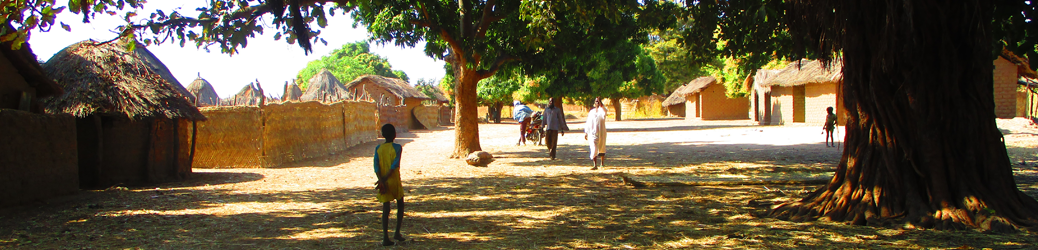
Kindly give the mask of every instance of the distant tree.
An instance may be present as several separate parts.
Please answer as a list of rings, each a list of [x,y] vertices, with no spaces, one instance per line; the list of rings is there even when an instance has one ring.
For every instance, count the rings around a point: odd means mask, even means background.
[[[406,74],[398,70],[393,70],[390,64],[386,58],[371,53],[369,49],[369,43],[362,41],[344,44],[341,48],[333,50],[327,55],[323,56],[319,59],[309,62],[306,67],[302,69],[297,73],[296,80],[301,89],[305,90],[308,86],[309,80],[323,69],[327,69],[337,78],[344,83],[352,81],[358,77],[365,75],[378,75],[395,78],[399,78],[405,81],[408,81]]]

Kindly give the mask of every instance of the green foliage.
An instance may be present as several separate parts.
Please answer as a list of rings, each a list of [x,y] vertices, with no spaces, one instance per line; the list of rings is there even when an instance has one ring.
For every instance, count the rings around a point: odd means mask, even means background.
[[[0,24],[5,24],[0,29],[0,42],[11,42],[11,49],[18,49],[31,38],[30,33],[35,30],[46,32],[50,31],[55,25],[55,17],[68,9],[70,12],[83,15],[83,22],[88,22],[99,13],[114,16],[121,14],[117,12],[126,9],[135,9],[143,7],[143,1],[139,2],[135,0],[70,0],[66,6],[56,6],[55,0],[11,0],[0,2]],[[126,12],[123,18],[129,22],[130,17],[136,16],[136,12]],[[67,31],[71,30],[70,26],[62,22],[58,22],[61,28]]]
[[[494,76],[481,80],[477,86],[477,94],[479,98],[479,104],[489,106],[510,104],[513,100],[513,95],[524,83],[526,78],[514,70],[507,70],[505,71],[500,71]]]
[[[795,55],[791,37],[787,30],[785,4],[781,1],[725,1],[721,2],[705,1],[687,2],[683,18],[685,26],[676,28],[681,37],[680,42],[694,54],[700,57],[720,57],[722,61],[731,59],[737,62],[738,70],[719,70],[731,76],[751,72],[773,60],[781,58],[801,58]]]
[[[645,50],[655,61],[660,71],[667,80],[662,89],[662,93],[668,93],[672,92],[684,84],[689,82],[700,76],[709,74],[702,69],[708,64],[694,55],[679,43],[677,37],[664,40],[654,40],[644,46]]]
[[[742,97],[747,94],[743,85],[744,81],[749,74],[749,71],[744,70],[736,59],[729,57],[722,57],[716,59],[715,63],[709,65],[702,70],[708,75],[713,76],[726,87],[726,94],[730,97]]]
[[[386,58],[370,53],[368,42],[359,41],[359,42],[344,44],[342,48],[334,50],[327,55],[308,63],[306,67],[299,71],[296,77],[296,83],[304,90],[308,87],[309,79],[321,71],[321,69],[328,69],[336,78],[345,83],[353,80],[361,76],[370,74],[403,79],[407,82],[407,76],[400,70],[393,71]]]

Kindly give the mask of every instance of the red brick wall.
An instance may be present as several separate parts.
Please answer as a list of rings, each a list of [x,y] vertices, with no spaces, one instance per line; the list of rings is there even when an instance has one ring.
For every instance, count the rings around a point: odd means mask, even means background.
[[[1013,118],[1016,114],[1016,93],[1018,73],[1016,65],[1001,57],[1000,57],[993,62],[995,67],[993,74],[994,96],[996,117],[1001,118]]]

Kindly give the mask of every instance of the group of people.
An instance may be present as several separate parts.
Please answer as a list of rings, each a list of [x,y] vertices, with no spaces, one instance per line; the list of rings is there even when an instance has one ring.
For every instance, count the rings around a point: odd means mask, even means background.
[[[597,170],[600,166],[604,167],[606,135],[606,130],[605,121],[607,116],[607,112],[602,102],[601,98],[595,98],[593,107],[590,110],[587,116],[587,120],[584,127],[585,140],[589,141],[590,153],[589,157],[593,163],[593,170]],[[564,136],[569,129],[565,119],[565,115],[562,110],[555,106],[554,98],[549,98],[547,107],[543,112],[541,122],[545,130],[545,143],[547,147],[549,158],[555,161],[557,152],[558,136]],[[516,100],[513,110],[513,117],[520,123],[520,138],[516,145],[525,144],[527,128],[532,121],[532,117],[533,111],[527,106]]]
[[[381,133],[386,142],[376,146],[374,156],[374,171],[377,178],[375,185],[377,192],[377,199],[382,205],[382,214],[381,218],[383,233],[382,246],[392,246],[406,241],[400,231],[405,208],[404,194],[400,177],[400,162],[402,154],[402,145],[394,143],[396,131],[392,124],[386,124],[381,127]],[[600,98],[595,98],[594,107],[589,111],[587,121],[584,128],[585,138],[590,143],[590,157],[594,164],[593,171],[604,165],[606,136],[605,120],[607,112]],[[556,159],[556,152],[559,135],[564,135],[568,128],[563,111],[554,105],[554,99],[550,98],[548,106],[543,113],[542,124],[546,130],[546,143],[549,152],[549,156],[552,160]],[[531,123],[533,110],[519,102],[515,102],[515,119],[520,121],[520,138],[519,142],[525,145],[526,129]],[[397,202],[395,235],[391,239],[388,234],[390,209],[393,201]]]
[[[399,171],[402,152],[402,146],[393,142],[396,135],[394,125],[386,124],[381,129],[385,143],[376,146],[374,157],[374,169],[377,179],[375,187],[378,192],[377,199],[382,205],[382,210],[383,246],[391,246],[406,240],[400,232],[404,210],[404,196]],[[607,116],[607,112],[600,98],[596,98],[593,106],[587,116],[587,120],[584,127],[585,140],[589,142],[590,152],[589,156],[593,164],[592,170],[596,170],[600,166],[604,167],[606,135],[605,121]],[[555,106],[554,98],[550,98],[547,107],[544,111],[541,122],[546,130],[546,140],[549,156],[552,160],[556,160],[556,152],[559,135],[563,135],[569,129],[562,110]],[[514,105],[514,118],[520,122],[520,137],[519,142],[525,145],[526,129],[531,123],[533,111],[528,107],[517,101]],[[830,147],[830,140],[835,147],[832,133],[836,126],[837,120],[832,107],[829,107],[825,123],[823,129],[826,134],[826,145]],[[396,230],[394,235],[391,239],[388,234],[390,207],[390,202],[397,201],[397,211]]]

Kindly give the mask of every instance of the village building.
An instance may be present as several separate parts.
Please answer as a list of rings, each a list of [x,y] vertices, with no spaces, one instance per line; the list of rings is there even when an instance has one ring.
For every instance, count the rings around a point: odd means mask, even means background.
[[[842,83],[842,61],[837,60],[827,67],[817,60],[805,60],[790,63],[786,68],[776,72],[762,70],[756,74],[752,83],[753,88],[750,93],[754,119],[762,125],[779,125],[795,123],[824,124],[827,114],[827,107],[833,107],[838,119],[838,124],[843,125],[846,120],[846,109],[841,104],[842,96],[838,90]]]
[[[679,116],[683,113],[686,120],[735,120],[748,119],[747,111],[749,107],[748,99],[739,97],[734,98],[728,97],[726,87],[711,76],[704,76],[693,80],[677,89],[664,101],[662,105],[667,107],[668,111]]]
[[[1027,59],[1018,56],[1005,48],[993,62],[994,67],[993,74],[993,87],[995,107],[995,114],[997,118],[1011,118],[1019,116],[1026,116],[1029,103],[1034,101],[1027,99],[1027,92],[1026,88],[1021,88],[1020,85],[1029,86],[1019,80],[1028,78],[1033,79],[1038,78],[1038,75],[1035,71],[1031,70]]]
[[[191,82],[187,88],[187,90],[193,97],[194,103],[196,107],[215,106],[220,104],[220,99],[217,94],[215,90],[210,83],[199,76],[195,80]]]
[[[164,67],[160,62],[151,65],[138,53],[125,50],[125,45],[117,42],[103,43],[84,41],[69,46],[54,55],[43,67],[45,73],[66,90],[63,95],[43,100],[48,113],[70,114],[76,117],[76,132],[80,187],[99,188],[115,185],[142,185],[184,179],[190,174],[193,155],[195,122],[206,119],[180,90],[184,88],[162,77],[152,66]]]
[[[357,98],[367,100],[373,101],[381,106],[404,106],[402,111],[411,121],[406,123],[410,129],[421,129],[425,127],[418,120],[413,113],[414,108],[423,105],[422,102],[431,99],[401,79],[396,78],[392,78],[376,75],[364,75],[344,85],[350,93],[355,93]]]
[[[44,106],[39,99],[64,94],[63,89],[45,74],[28,44],[23,44],[20,48],[12,50],[12,42],[0,43],[0,85],[0,208],[72,194],[79,191],[79,183],[76,148],[76,137],[75,119],[69,115],[56,115],[44,114]]]
[[[308,86],[301,96],[299,101],[304,101],[335,102],[342,100],[351,100],[356,95],[351,94],[341,81],[334,76],[331,72],[326,69],[322,69],[322,70],[309,79]]]
[[[226,99],[222,100],[222,105],[227,106],[257,106],[266,104],[266,99],[264,95],[264,91],[258,82],[250,83],[242,88],[239,92],[232,96]]]
[[[285,82],[284,91],[282,97],[282,102],[295,101],[299,101],[303,94],[300,87],[293,81],[289,82]]]

